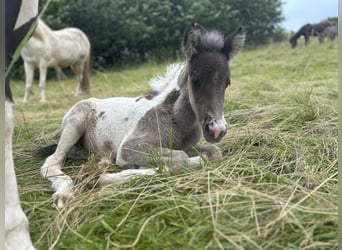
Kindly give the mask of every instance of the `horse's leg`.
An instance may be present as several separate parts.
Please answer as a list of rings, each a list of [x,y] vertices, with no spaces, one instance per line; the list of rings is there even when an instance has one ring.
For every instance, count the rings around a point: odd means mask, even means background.
[[[35,67],[34,65],[26,62],[24,62],[25,78],[26,76],[25,83],[25,95],[24,93],[23,103],[27,103],[29,99],[29,97],[32,87],[34,77],[34,73]]]
[[[77,82],[76,88],[74,94],[74,96],[77,96],[83,94],[82,87],[81,88],[81,83],[83,79],[83,68],[84,64],[82,63],[78,63],[72,67],[72,69],[74,72],[76,76]]]
[[[47,66],[42,63],[40,63],[39,68],[39,85],[41,92],[41,102],[46,102],[45,90],[46,82]]]
[[[213,162],[220,160],[222,158],[222,154],[221,151],[216,145],[212,144],[196,144],[195,146],[190,148],[184,151],[190,156],[194,156],[200,154],[202,154],[202,157],[204,157],[210,161]]]
[[[307,46],[309,42],[309,35],[307,34],[304,35],[305,42],[305,46]]]
[[[319,42],[320,44],[323,43],[324,39],[324,34],[320,33],[318,35]]]
[[[117,153],[116,164],[123,167],[139,166],[146,167],[152,164],[154,160],[160,160],[164,164],[171,170],[176,171],[182,166],[193,166],[199,164],[201,160],[199,156],[189,157],[184,151],[180,150],[175,150],[166,148],[162,148],[154,144],[148,143],[149,139],[144,136],[139,137],[131,138],[125,140],[120,146]]]
[[[102,186],[110,184],[118,184],[126,182],[131,179],[137,176],[148,175],[153,175],[157,172],[153,169],[127,169],[117,173],[106,173],[101,175],[99,179],[99,184]]]
[[[121,144],[117,152],[116,163],[118,166],[128,168],[137,167],[140,169],[130,169],[117,173],[107,173],[102,175],[99,180],[100,184],[115,184],[124,182],[137,175],[151,175],[155,174],[155,169],[145,169],[154,166],[160,162],[166,167],[166,170],[174,171],[178,171],[182,166],[189,167],[195,166],[201,163],[202,157],[197,154],[193,154],[190,158],[185,151],[179,150],[175,150],[163,147],[162,148],[155,144],[148,143],[151,140],[144,135],[138,136],[126,137]],[[208,157],[217,158],[222,156],[218,148],[213,145],[208,145],[205,149],[212,152]],[[204,150],[204,147],[200,149]]]
[[[123,167],[137,167],[140,169],[127,169],[117,173],[106,173],[101,175],[99,179],[99,183],[101,186],[111,184],[118,184],[123,183],[137,176],[148,175],[153,175],[156,173],[156,169],[146,168],[153,163],[153,155],[148,155],[142,152],[137,152],[137,150],[131,150],[126,148],[121,150],[116,160],[116,164]],[[184,151],[178,150],[173,150],[166,148],[161,148],[159,149],[156,147],[155,153],[158,154],[157,158],[165,165],[166,169],[171,171],[175,171],[179,170],[181,166],[187,166],[189,167],[197,165],[201,163],[201,158],[198,156],[192,157],[188,157]]]
[[[5,245],[5,249],[27,249],[34,249],[29,234],[29,229],[28,220],[20,205],[20,201],[18,191],[14,165],[13,162],[12,141],[12,137],[14,125],[14,104],[10,102],[6,99],[5,104],[6,135],[5,144],[5,190],[5,230],[6,234]]]
[[[47,158],[41,168],[41,175],[49,180],[52,184],[52,186],[55,191],[53,195],[55,205],[60,208],[63,207],[67,200],[73,195],[72,186],[72,179],[61,170],[63,160],[72,147],[76,144],[84,133],[86,129],[85,125],[85,121],[87,117],[88,112],[82,112],[74,105],[74,110],[70,110],[70,114],[65,120],[64,126],[56,151],[52,155]]]
[[[56,79],[59,81],[63,79],[62,72],[61,68],[59,67],[55,67],[55,71]]]

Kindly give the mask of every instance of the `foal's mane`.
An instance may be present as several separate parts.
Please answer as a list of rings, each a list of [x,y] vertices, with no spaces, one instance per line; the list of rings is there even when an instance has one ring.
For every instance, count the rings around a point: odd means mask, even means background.
[[[171,91],[174,89],[178,90],[180,86],[178,84],[178,77],[185,68],[186,70],[186,63],[175,63],[177,64],[172,64],[167,67],[166,73],[162,75],[158,74],[148,82],[153,92],[157,92],[160,93],[166,91]],[[222,51],[224,44],[224,37],[222,33],[218,31],[214,30],[213,31],[209,31],[202,33],[199,37],[198,44],[195,45],[198,51],[196,52],[203,51]]]
[[[198,46],[200,50],[209,51],[218,51],[218,52],[222,51],[222,50],[224,46],[224,37],[222,33],[216,30],[212,30],[214,31],[209,31],[201,34],[199,40],[199,44]]]
[[[185,64],[183,63],[177,63],[173,64],[170,64],[167,68],[166,72],[162,75],[158,74],[148,82],[152,90],[161,93],[159,92],[164,92],[164,91],[169,89],[171,90],[175,88],[177,89],[179,88],[178,83],[178,76],[182,69],[184,68]]]
[[[151,100],[152,99],[156,100],[160,102],[164,102],[172,92],[179,92],[179,90],[185,86],[184,81],[188,69],[187,62],[181,63],[172,64],[167,67],[166,73],[162,75],[158,74],[148,82],[151,88],[151,91],[138,98],[137,100],[144,98]],[[224,47],[224,35],[218,31],[214,30],[212,31],[205,31],[200,34],[197,41],[193,45],[195,53],[200,53],[204,51],[217,52],[222,52]]]

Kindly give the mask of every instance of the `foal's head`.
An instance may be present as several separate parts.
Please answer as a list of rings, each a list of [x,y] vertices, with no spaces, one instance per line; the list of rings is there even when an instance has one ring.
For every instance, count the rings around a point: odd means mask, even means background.
[[[197,119],[201,125],[204,137],[208,142],[216,142],[220,141],[227,131],[227,124],[224,118],[224,101],[225,91],[230,82],[229,62],[233,57],[239,53],[244,43],[245,37],[244,31],[240,28],[235,32],[229,35],[225,39],[222,34],[217,31],[208,31],[196,23],[192,23],[186,30],[183,38],[182,47],[187,60],[188,73],[187,80],[187,84],[190,102]]]

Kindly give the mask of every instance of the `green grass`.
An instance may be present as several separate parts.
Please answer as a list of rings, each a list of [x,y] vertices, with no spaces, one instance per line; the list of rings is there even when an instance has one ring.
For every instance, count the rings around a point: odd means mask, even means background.
[[[23,105],[21,101],[24,93],[24,83],[19,81],[11,84],[16,102],[16,125],[14,135],[14,158],[18,179],[20,195],[23,207],[30,220],[30,230],[34,244],[39,249],[202,249],[337,249],[337,77],[337,42],[319,45],[314,41],[306,48],[301,44],[293,50],[287,43],[270,45],[253,50],[244,50],[231,64],[232,85],[226,93],[225,115],[230,125],[230,131],[219,144],[225,158],[220,162],[183,170],[175,174],[161,173],[155,176],[136,179],[124,184],[100,188],[94,187],[94,178],[105,169],[113,170],[115,166],[98,165],[95,157],[86,162],[66,162],[65,170],[75,181],[77,193],[74,199],[61,211],[52,206],[52,190],[48,181],[40,176],[39,169],[44,161],[31,157],[31,153],[35,148],[58,141],[60,124],[63,114],[77,101],[87,97],[136,96],[148,90],[147,81],[157,73],[163,73],[167,64],[158,65],[151,63],[137,67],[102,73],[93,73],[91,79],[91,94],[75,98],[71,95],[76,83],[74,79],[59,82],[51,80],[47,82],[47,104],[40,104],[38,86],[34,85],[34,93],[28,105]]]

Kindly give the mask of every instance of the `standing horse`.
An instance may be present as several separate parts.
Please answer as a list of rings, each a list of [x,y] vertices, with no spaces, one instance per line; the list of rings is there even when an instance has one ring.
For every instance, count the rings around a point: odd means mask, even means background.
[[[332,25],[332,23],[328,21],[323,21],[317,24],[307,24],[301,27],[290,39],[290,41],[292,48],[296,47],[298,38],[301,36],[304,36],[305,41],[305,45],[306,47],[309,42],[309,37],[312,36],[318,36],[319,38],[319,42],[322,43],[323,39],[322,40],[323,31],[328,27]]]
[[[74,94],[76,96],[89,91],[89,71],[90,49],[90,43],[86,35],[80,30],[76,28],[67,28],[55,31],[51,30],[42,20],[39,19],[37,27],[33,35],[22,50],[21,55],[24,61],[24,66],[26,78],[25,85],[25,93],[23,101],[26,104],[28,101],[33,81],[35,68],[39,67],[39,86],[41,90],[41,102],[46,102],[45,91],[47,69],[50,67],[57,67],[61,68],[70,66],[76,75],[77,79],[77,85]]]
[[[125,169],[118,173],[103,174],[99,180],[100,184],[118,183],[123,182],[135,175],[151,175],[155,173],[154,167],[153,156],[165,164],[165,168],[175,172],[182,166],[193,166],[199,164],[203,158],[212,161],[216,161],[223,157],[218,147],[213,144],[206,144],[202,145],[198,143],[202,136],[209,142],[219,142],[226,133],[228,127],[224,117],[224,102],[225,90],[230,84],[230,73],[228,64],[240,51],[244,43],[245,35],[241,28],[225,38],[219,31],[208,31],[196,23],[191,23],[186,30],[182,43],[182,48],[186,58],[186,63],[182,65],[169,66],[166,76],[154,79],[150,84],[152,88],[151,92],[136,98],[122,97],[117,97],[106,99],[98,99],[92,98],[78,102],[65,114],[62,124],[62,132],[58,145],[51,145],[36,151],[36,155],[43,156],[48,156],[41,168],[41,175],[51,181],[54,191],[54,202],[57,207],[63,207],[65,203],[73,194],[72,179],[61,170],[64,157],[74,158],[89,157],[89,152],[93,152]]]
[[[13,160],[12,144],[12,140],[14,124],[14,104],[10,86],[10,80],[8,76],[8,72],[6,72],[5,89],[5,118],[6,124],[5,131],[6,135],[5,142],[5,240],[4,244],[6,250],[34,250],[29,233],[28,220],[21,207],[20,202],[17,185]],[[17,0],[6,0],[5,5],[5,64],[7,69],[11,60],[11,56],[35,23],[38,15],[38,0],[25,1]]]
[[[331,25],[333,26],[329,26],[323,30],[322,35],[322,40],[327,37],[332,41],[335,40],[338,35],[338,26],[336,25]]]

